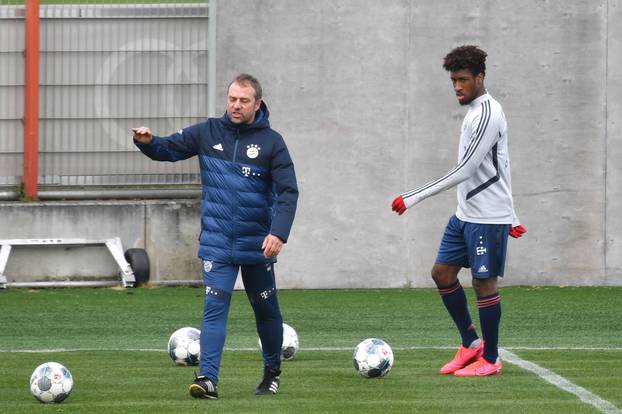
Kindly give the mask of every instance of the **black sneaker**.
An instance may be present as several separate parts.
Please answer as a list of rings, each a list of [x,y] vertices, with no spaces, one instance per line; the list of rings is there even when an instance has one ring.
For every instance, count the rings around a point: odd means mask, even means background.
[[[277,393],[279,387],[281,370],[277,369],[268,366],[264,366],[264,374],[263,378],[261,382],[254,391],[254,395],[273,395]]]
[[[218,389],[217,384],[208,378],[203,376],[198,376],[200,377],[196,377],[192,384],[190,384],[189,389],[190,395],[195,398],[218,399]]]

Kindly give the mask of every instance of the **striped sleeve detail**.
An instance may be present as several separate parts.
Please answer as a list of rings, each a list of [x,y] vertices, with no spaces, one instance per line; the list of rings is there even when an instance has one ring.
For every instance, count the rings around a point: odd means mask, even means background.
[[[414,190],[401,194],[404,199],[414,196],[423,192],[434,186],[441,184],[442,185],[443,181],[447,181],[461,171],[473,156],[480,145],[490,121],[491,115],[490,101],[488,100],[481,103],[482,112],[476,131],[475,138],[471,140],[463,158],[452,170],[440,178]]]

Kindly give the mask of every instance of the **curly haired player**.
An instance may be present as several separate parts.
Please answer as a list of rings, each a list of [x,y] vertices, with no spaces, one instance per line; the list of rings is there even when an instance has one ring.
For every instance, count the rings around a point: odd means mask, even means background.
[[[527,231],[519,222],[513,206],[508,145],[507,123],[501,105],[488,94],[484,85],[486,52],[475,46],[459,46],[445,56],[443,67],[449,72],[458,103],[469,108],[462,123],[457,165],[443,176],[413,190],[403,193],[394,199],[391,209],[401,215],[409,208],[429,197],[457,185],[458,208],[447,224],[431,274],[444,304],[460,332],[462,343],[453,359],[440,369],[441,374],[453,374],[457,376],[484,376],[502,373],[502,364],[498,352],[498,338],[501,308],[497,279],[503,277],[508,236],[519,238]],[[481,340],[471,320],[464,291],[457,276],[462,267],[471,268],[472,284],[476,294],[482,334]]]

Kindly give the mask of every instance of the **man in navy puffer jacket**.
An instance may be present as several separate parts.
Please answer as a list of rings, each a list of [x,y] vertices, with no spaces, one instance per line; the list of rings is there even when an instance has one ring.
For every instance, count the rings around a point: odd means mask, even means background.
[[[262,344],[264,363],[264,376],[254,393],[258,395],[273,395],[279,388],[282,338],[282,319],[277,298],[274,274],[274,263],[289,235],[296,209],[298,194],[294,166],[284,141],[280,134],[270,128],[268,108],[262,100],[262,91],[259,82],[252,75],[241,74],[232,81],[228,89],[227,112],[220,118],[210,118],[206,121],[183,129],[167,137],[154,137],[148,127],[133,128],[135,145],[147,156],[157,161],[176,161],[198,156],[201,174],[203,194],[199,256],[202,260],[205,289],[204,313],[201,328],[200,374],[190,386],[190,393],[194,398],[218,398],[218,375],[226,333],[226,324],[232,291],[240,268],[246,292],[255,314],[257,329]]]

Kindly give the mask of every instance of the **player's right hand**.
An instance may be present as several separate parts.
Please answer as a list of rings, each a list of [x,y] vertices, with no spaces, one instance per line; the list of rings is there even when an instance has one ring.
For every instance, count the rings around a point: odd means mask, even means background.
[[[395,198],[392,203],[392,211],[395,211],[398,215],[402,215],[407,209],[407,208],[401,195]]]
[[[152,138],[152,133],[149,127],[141,126],[141,127],[137,127],[133,128],[132,127],[133,137],[136,141],[141,143],[144,144],[148,144],[151,142]]]

